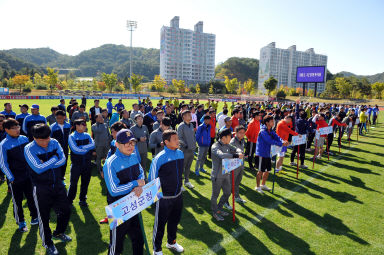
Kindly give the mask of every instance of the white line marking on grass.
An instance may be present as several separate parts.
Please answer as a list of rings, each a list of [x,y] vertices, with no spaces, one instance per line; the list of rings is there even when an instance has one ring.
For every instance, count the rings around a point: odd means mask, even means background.
[[[261,220],[274,210],[287,199],[289,199],[295,195],[297,191],[301,190],[301,189],[318,176],[318,173],[321,173],[325,171],[335,163],[346,154],[349,153],[350,149],[358,145],[355,144],[341,154],[335,159],[326,166],[322,167],[318,172],[313,174],[307,179],[300,183],[301,185],[297,186],[290,191],[282,200],[277,200],[260,214],[258,214],[257,218],[253,220],[249,220],[242,226],[240,226],[230,234],[210,248],[205,254],[215,254],[222,250],[227,244],[233,241],[249,229],[254,226],[255,226],[255,222],[261,222]]]

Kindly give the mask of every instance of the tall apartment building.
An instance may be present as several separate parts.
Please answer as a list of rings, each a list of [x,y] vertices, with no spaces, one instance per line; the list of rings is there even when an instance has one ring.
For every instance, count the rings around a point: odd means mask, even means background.
[[[291,46],[287,49],[276,48],[275,41],[260,49],[259,75],[258,78],[258,87],[262,92],[266,91],[263,85],[265,80],[272,76],[278,80],[278,88],[281,85],[286,85],[290,88],[302,87],[302,83],[296,83],[296,72],[298,66],[327,66],[327,55],[315,54],[313,47],[305,51],[297,51],[295,45]],[[320,92],[324,91],[325,87],[325,83],[318,83],[317,87],[317,91]],[[308,83],[305,88],[314,89],[314,83]]]
[[[160,75],[169,83],[171,83],[172,79],[185,80],[186,84],[206,83],[214,78],[215,62],[215,35],[213,34],[203,32],[203,23],[201,20],[195,25],[193,30],[179,28],[179,17],[175,16],[171,21],[169,27],[164,25],[161,29],[160,54]]]

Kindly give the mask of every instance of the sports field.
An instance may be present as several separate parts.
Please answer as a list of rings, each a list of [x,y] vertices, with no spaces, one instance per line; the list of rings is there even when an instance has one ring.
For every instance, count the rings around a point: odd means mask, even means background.
[[[341,153],[336,145],[330,149],[336,154],[329,159],[325,157],[317,161],[314,169],[307,153],[305,164],[311,168],[300,172],[296,180],[296,168],[289,166],[289,160],[285,159],[284,167],[288,174],[276,178],[275,192],[261,195],[255,191],[255,172],[250,172],[247,166],[240,190],[241,196],[249,202],[243,205],[236,204],[236,223],[229,216],[222,222],[214,221],[210,213],[211,184],[208,173],[197,177],[191,172],[191,181],[195,189],[184,192],[184,210],[179,228],[177,241],[185,248],[185,254],[337,254],[384,254],[384,139],[384,119],[381,115],[377,127],[370,127],[368,134],[356,140],[356,128],[350,146],[344,138]],[[56,246],[61,254],[84,254],[88,255],[99,254],[107,254],[109,239],[109,225],[99,225],[99,220],[105,216],[106,194],[104,182],[94,168],[88,194],[89,209],[79,207],[76,199],[69,226],[66,233],[72,237],[73,241],[66,244],[55,241]],[[38,226],[29,227],[30,218],[28,208],[24,206],[29,232],[23,234],[19,233],[13,217],[12,200],[7,191],[7,186],[3,183],[0,187],[0,254],[20,255],[25,254],[45,254],[38,232]],[[41,113],[46,116],[50,113],[50,107],[59,104],[58,100],[11,100],[15,112],[19,113],[18,105],[22,103],[32,104],[36,103],[40,104]],[[149,208],[142,213],[147,237],[152,254],[152,229],[154,221],[154,208]],[[130,242],[127,238],[125,246],[125,254],[130,254]],[[126,107],[130,109],[133,100],[122,100]],[[51,229],[55,229],[55,216],[52,212]],[[163,245],[164,254],[173,254]],[[70,164],[68,166],[66,180],[68,186]],[[92,100],[88,100],[87,111],[93,104]],[[106,100],[102,100],[100,105],[105,108]],[[272,174],[267,183],[271,188]],[[205,169],[210,169],[210,160]],[[5,100],[0,100],[1,107]]]

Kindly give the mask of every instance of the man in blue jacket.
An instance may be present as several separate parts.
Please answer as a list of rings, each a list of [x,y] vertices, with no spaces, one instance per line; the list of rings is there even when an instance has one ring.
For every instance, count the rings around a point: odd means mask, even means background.
[[[19,105],[21,113],[17,115],[16,114],[16,119],[19,123],[20,127],[24,126],[23,125],[24,119],[29,115],[28,110],[29,108],[27,104],[22,104],[24,105]],[[25,135],[24,131],[21,129],[20,128],[20,133],[21,135]]]
[[[256,191],[262,194],[264,190],[269,191],[270,189],[265,184],[268,178],[269,174],[271,170],[271,145],[282,146],[286,146],[290,143],[287,141],[283,141],[273,130],[274,122],[274,118],[270,115],[266,115],[263,120],[264,125],[262,125],[260,133],[259,133],[256,145],[256,154],[259,158],[259,163],[258,170],[256,178],[257,184]],[[260,182],[262,179],[261,185],[260,187]]]
[[[29,139],[29,141],[33,141],[34,139],[32,134],[31,129],[34,125],[41,123],[47,123],[46,118],[39,113],[39,105],[35,104],[34,103],[31,107],[31,112],[32,114],[25,117],[22,128],[23,131]]]
[[[168,236],[167,240],[166,247],[179,253],[184,251],[184,248],[176,242],[176,237],[177,227],[180,221],[183,207],[182,184],[182,177],[184,161],[184,155],[182,151],[178,149],[180,144],[177,132],[173,130],[165,130],[162,135],[165,146],[163,150],[152,160],[148,180],[151,181],[159,177],[163,194],[163,198],[156,202],[156,207],[155,220],[153,232],[153,243],[154,255],[162,255],[162,241],[164,234],[165,226],[167,223],[167,232]]]
[[[57,140],[60,144],[63,150],[66,160],[65,164],[61,167],[61,174],[62,180],[64,180],[66,171],[68,156],[69,152],[68,145],[68,140],[71,128],[71,125],[67,122],[65,121],[66,117],[66,113],[63,110],[59,110],[55,113],[56,121],[51,127],[51,138],[53,138]]]
[[[195,173],[198,177],[200,173],[200,171],[206,174],[206,170],[203,167],[207,156],[211,140],[210,133],[211,128],[210,123],[211,117],[209,116],[204,116],[204,122],[200,125],[198,127],[196,133],[196,139],[198,146],[198,156],[195,167]]]
[[[125,196],[133,191],[138,198],[142,192],[142,188],[145,184],[144,177],[144,172],[135,153],[136,140],[132,132],[128,129],[121,129],[116,135],[116,152],[110,157],[106,161],[103,168],[104,176],[108,192],[107,197],[108,205]],[[125,237],[128,233],[132,243],[132,254],[137,255],[143,254],[144,241],[139,221],[138,215],[135,215],[127,221],[110,231],[110,236],[109,255],[122,254],[123,250],[123,245]]]
[[[24,151],[24,155],[28,164],[32,168],[31,177],[33,185],[33,194],[38,214],[39,221],[40,235],[42,239],[43,245],[46,248],[49,255],[55,255],[59,254],[55,246],[52,241],[52,234],[49,226],[50,212],[53,208],[57,214],[57,225],[56,229],[53,233],[53,237],[65,242],[73,240],[64,233],[68,225],[70,214],[70,207],[65,188],[61,178],[61,167],[65,162],[65,157],[62,149],[59,143],[54,139],[50,138],[51,131],[48,125],[41,123],[32,127],[30,131],[34,137],[34,141],[25,146]]]
[[[72,204],[77,192],[77,184],[80,177],[81,177],[81,183],[79,201],[79,206],[88,206],[86,201],[88,188],[91,177],[91,161],[92,153],[94,153],[95,145],[93,140],[89,134],[85,132],[86,128],[86,124],[85,120],[81,119],[74,120],[75,132],[70,135],[68,140],[69,146],[71,150],[71,166],[70,185],[68,191],[68,199],[70,202]]]
[[[32,220],[30,225],[37,225],[39,222],[37,216],[37,211],[34,203],[32,183],[30,179],[30,168],[24,156],[24,148],[29,142],[27,137],[20,135],[20,124],[14,119],[10,118],[3,123],[3,127],[7,134],[6,138],[0,143],[0,167],[4,174],[6,175],[9,182],[9,187],[11,191],[14,211],[14,216],[21,232],[25,232],[28,230],[25,221],[22,202],[24,196],[26,197],[28,206]]]
[[[16,117],[16,113],[12,111],[12,107],[11,103],[7,102],[5,103],[4,104],[4,111],[0,112],[0,114],[4,114],[6,119],[11,118],[15,119]]]

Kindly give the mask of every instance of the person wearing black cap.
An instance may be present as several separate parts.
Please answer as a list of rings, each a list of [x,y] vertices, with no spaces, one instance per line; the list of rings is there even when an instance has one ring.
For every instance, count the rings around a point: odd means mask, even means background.
[[[91,162],[92,154],[96,154],[95,150],[95,145],[94,141],[89,134],[85,132],[86,128],[86,124],[85,120],[81,119],[74,120],[75,131],[69,136],[68,143],[71,150],[71,154],[70,184],[68,191],[68,201],[72,204],[77,192],[77,186],[79,178],[81,177],[81,189],[80,187],[79,205],[84,206],[88,206],[86,201],[87,197],[88,188],[91,177]]]
[[[31,130],[32,127],[37,124],[42,123],[46,124],[47,123],[46,118],[39,113],[39,105],[35,104],[34,103],[31,107],[31,112],[32,114],[25,117],[22,128],[23,131],[29,139],[29,141],[33,141],[34,140],[33,137]]]
[[[116,136],[116,152],[106,160],[103,168],[104,178],[108,190],[107,199],[109,205],[133,191],[138,198],[142,192],[142,188],[145,184],[144,177],[144,172],[135,153],[135,146],[137,141],[130,129],[121,129]],[[118,254],[122,254],[124,240],[126,235],[129,235],[132,243],[132,254],[139,255],[143,254],[144,241],[139,221],[138,215],[137,214],[122,224],[110,231],[110,241],[108,254],[111,255]]]
[[[28,110],[29,108],[27,104],[22,104],[24,105],[19,105],[20,109],[20,111],[21,113],[16,116],[16,120],[20,123],[19,124],[21,128],[23,125],[24,119],[29,115]],[[26,135],[22,129],[20,129],[20,134],[22,135]]]
[[[194,157],[196,146],[196,139],[195,135],[194,128],[191,122],[190,122],[192,118],[190,110],[184,110],[181,114],[183,121],[178,127],[177,131],[180,142],[180,148],[184,155],[184,185],[188,188],[192,189],[194,188],[193,184],[189,181],[190,170]]]
[[[50,212],[53,207],[57,215],[57,225],[56,229],[53,233],[53,237],[65,242],[73,240],[64,233],[68,225],[71,208],[67,197],[66,190],[61,178],[61,167],[66,161],[63,151],[59,143],[54,139],[50,137],[51,132],[50,127],[46,124],[41,123],[33,126],[30,131],[35,139],[24,147],[24,155],[28,164],[33,169],[30,172],[33,185],[33,195],[38,214],[39,221],[40,235],[42,239],[43,245],[46,248],[49,255],[55,255],[59,254],[55,246],[52,241],[52,234],[49,226]]]
[[[167,235],[168,233],[166,247],[177,252],[183,252],[184,248],[176,242],[177,227],[180,221],[183,207],[182,184],[182,173],[184,157],[183,152],[178,149],[180,143],[179,141],[177,132],[173,130],[167,130],[162,133],[162,138],[164,146],[164,150],[159,153],[152,161],[149,174],[149,182],[159,177],[163,194],[163,198],[156,202],[156,211],[153,232],[153,243],[154,255],[162,255],[162,241],[165,230],[165,226],[167,223]]]

